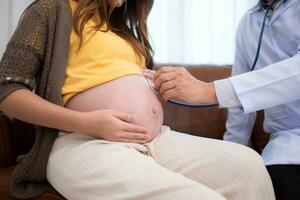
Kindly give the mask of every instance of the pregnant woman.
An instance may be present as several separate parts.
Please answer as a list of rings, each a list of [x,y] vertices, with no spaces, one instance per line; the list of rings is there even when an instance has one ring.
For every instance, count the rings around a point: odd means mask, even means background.
[[[198,137],[176,132],[163,125],[163,110],[159,100],[142,75],[143,69],[152,67],[151,47],[148,40],[146,20],[152,6],[153,0],[72,0],[36,0],[25,12],[9,44],[0,64],[0,109],[9,115],[36,125],[36,138],[33,148],[27,155],[20,158],[11,181],[11,194],[16,197],[23,198],[35,197],[46,191],[55,189],[67,199],[76,200],[194,200],[198,199],[217,200],[273,200],[274,196],[271,181],[259,156],[251,150],[236,144]]]

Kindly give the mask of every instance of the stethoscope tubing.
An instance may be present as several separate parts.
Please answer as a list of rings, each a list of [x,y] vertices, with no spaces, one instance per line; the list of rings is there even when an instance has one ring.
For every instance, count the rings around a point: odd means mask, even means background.
[[[171,99],[167,101],[172,104],[174,104],[180,106],[192,108],[204,108],[215,107],[219,105],[220,104],[190,104],[180,101],[178,101]]]

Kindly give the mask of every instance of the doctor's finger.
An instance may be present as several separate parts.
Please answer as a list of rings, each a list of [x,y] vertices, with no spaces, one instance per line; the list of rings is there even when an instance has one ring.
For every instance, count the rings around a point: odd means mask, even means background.
[[[177,91],[176,88],[175,88],[168,90],[162,95],[160,96],[166,101],[167,101],[171,99],[178,99]]]
[[[172,89],[176,88],[177,84],[177,83],[176,79],[169,81],[162,83],[162,84],[159,90],[159,94],[162,95],[167,91]]]
[[[154,73],[154,78],[161,75],[162,74],[172,72],[174,72],[180,69],[179,67],[171,67],[165,66],[167,67],[163,67],[156,71],[155,75]]]
[[[149,69],[143,71],[143,76],[144,74],[145,78],[152,80],[154,79],[154,74],[157,72],[153,70],[147,70]]]
[[[153,82],[156,88],[159,90],[162,84],[165,82],[171,81],[176,79],[177,75],[177,73],[173,71],[174,72],[171,72],[158,75],[160,76],[155,76]]]

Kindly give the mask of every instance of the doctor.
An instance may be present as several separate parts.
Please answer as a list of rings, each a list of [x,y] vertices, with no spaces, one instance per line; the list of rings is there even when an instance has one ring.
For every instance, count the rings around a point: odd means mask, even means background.
[[[156,72],[152,78],[155,86],[164,100],[174,99],[194,104],[213,103],[219,103],[220,106],[229,108],[228,120],[226,125],[227,130],[223,139],[247,145],[256,117],[256,111],[264,109],[265,114],[264,129],[271,134],[270,140],[264,150],[262,155],[273,182],[277,200],[300,200],[300,0],[264,0],[247,12],[239,24],[236,41],[236,55],[231,78],[217,81],[210,83],[206,83],[196,79],[183,68],[165,67]],[[250,72],[257,53],[257,44],[267,7],[273,2],[274,4],[266,18],[264,34],[258,60],[254,71]],[[151,77],[149,73],[145,72],[146,76]]]

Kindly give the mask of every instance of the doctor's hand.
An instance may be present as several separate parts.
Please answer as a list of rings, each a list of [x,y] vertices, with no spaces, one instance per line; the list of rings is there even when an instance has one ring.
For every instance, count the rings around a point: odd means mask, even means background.
[[[172,99],[181,101],[192,104],[204,104],[217,103],[217,98],[215,93],[214,84],[212,83],[208,83],[198,80],[189,73],[185,68],[181,67],[163,67],[157,71],[152,71],[146,70],[144,73],[145,77],[152,80],[157,91],[160,95],[165,101]]]

